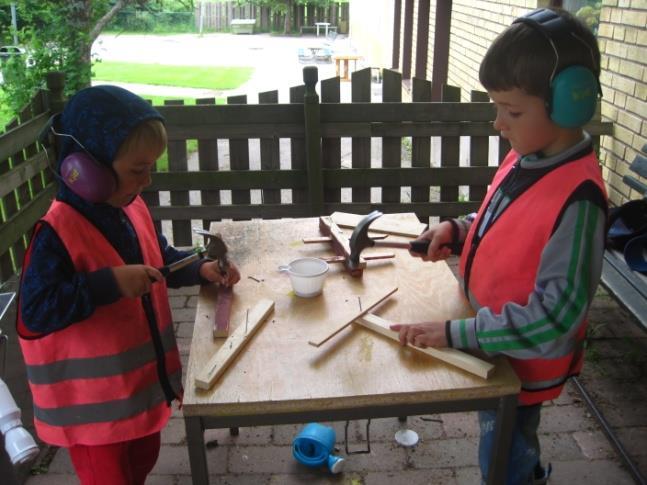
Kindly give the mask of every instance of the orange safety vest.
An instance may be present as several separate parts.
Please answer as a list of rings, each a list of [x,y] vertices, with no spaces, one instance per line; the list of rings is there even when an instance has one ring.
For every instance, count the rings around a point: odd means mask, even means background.
[[[164,372],[176,397],[182,396],[180,359],[174,334],[166,284],[162,282],[152,285],[151,294],[141,298],[121,298],[115,303],[98,307],[90,317],[48,334],[34,334],[22,322],[19,302],[17,327],[34,404],[34,424],[39,437],[46,443],[67,447],[78,445],[100,445],[136,439],[161,430],[170,418],[171,410],[161,386],[159,373]],[[124,265],[124,261],[97,228],[76,210],[64,202],[54,201],[43,219],[54,229],[66,248],[77,272],[92,272],[102,268]],[[124,211],[135,229],[145,264],[160,268],[163,263],[152,218],[143,200],[138,196]],[[150,299],[153,315],[148,315],[142,298]],[[30,262],[31,245],[23,263],[23,275]]]
[[[477,308],[488,307],[498,315],[506,303],[515,303],[525,307],[534,288],[542,252],[553,232],[556,222],[568,199],[580,184],[587,180],[593,181],[606,196],[606,192],[597,159],[593,153],[562,165],[544,175],[511,203],[486,232],[480,241],[475,242],[475,233],[492,197],[520,156],[512,150],[506,157],[494,178],[491,186],[467,235],[460,261],[459,274],[464,284],[467,279],[466,293]],[[508,357],[522,384],[519,404],[528,405],[556,398],[560,393],[567,378],[580,372],[583,360],[583,343],[587,323],[585,319],[578,328],[570,352],[558,358],[537,358],[523,359]]]

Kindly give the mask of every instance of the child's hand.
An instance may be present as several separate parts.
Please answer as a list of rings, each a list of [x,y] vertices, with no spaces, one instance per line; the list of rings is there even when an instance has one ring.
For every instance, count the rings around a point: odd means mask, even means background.
[[[426,255],[410,251],[410,254],[415,257],[420,257],[425,261],[430,261],[434,262],[447,259],[452,253],[450,248],[445,246],[441,247],[444,244],[448,244],[452,242],[452,225],[446,221],[431,227],[417,238],[416,240],[426,240],[430,241]]]
[[[210,261],[200,266],[200,276],[205,279],[212,282],[218,283],[224,286],[232,286],[240,280],[240,274],[236,265],[230,262],[226,275],[221,274],[217,261]]]
[[[431,347],[441,348],[446,347],[448,343],[446,338],[445,329],[445,322],[426,322],[417,324],[395,324],[390,326],[391,330],[399,332],[399,340],[401,344],[406,346],[408,344],[422,348]]]
[[[122,296],[129,298],[139,297],[150,292],[152,283],[163,280],[162,274],[155,267],[139,264],[134,265],[128,265],[112,267],[112,271]]]

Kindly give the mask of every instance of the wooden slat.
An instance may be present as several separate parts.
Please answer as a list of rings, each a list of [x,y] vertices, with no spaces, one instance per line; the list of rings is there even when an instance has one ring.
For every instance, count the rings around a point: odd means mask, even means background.
[[[431,166],[431,142],[430,135],[420,135],[412,137],[412,167],[426,168]],[[423,79],[413,78],[412,83],[412,98],[414,102],[431,102],[431,82]],[[411,188],[411,202],[425,202],[430,200],[430,186],[417,186]]]
[[[168,155],[169,171],[177,171],[184,172],[188,171],[187,154],[187,147],[185,141],[168,141]],[[173,220],[172,224],[173,242],[174,246],[190,246],[192,243],[191,224],[190,220]],[[175,190],[170,192],[170,202],[172,206],[190,205],[188,187],[183,190]],[[165,100],[165,105],[181,105],[183,100]]]
[[[242,170],[249,170],[249,139],[233,139],[229,138],[230,162],[231,171]],[[232,204],[249,204],[251,200],[251,193],[247,190],[232,190]],[[238,104],[242,105],[247,103],[247,99],[246,95],[241,95],[237,96],[231,96],[227,98],[227,104],[232,105]]]
[[[441,140],[441,166],[446,167],[459,167],[460,145],[460,138],[453,136],[443,136]],[[458,200],[458,186],[455,185],[451,186],[441,186],[440,193],[440,200],[444,202],[449,202]],[[460,101],[460,89],[450,86],[443,86],[443,101],[452,102]]]
[[[0,160],[6,160],[33,143],[49,118],[46,114],[41,114],[17,126],[13,126],[0,136]]]
[[[45,152],[43,151],[36,154],[36,155],[5,173],[0,176],[0,198],[4,197],[18,187],[28,181],[39,175],[41,171],[47,168],[48,161]]]
[[[20,212],[15,213],[0,226],[0,255],[5,254],[10,247],[25,234],[29,234],[34,224],[44,215],[54,196],[56,187],[53,183],[32,200],[22,207]]]
[[[418,217],[429,217],[433,216],[448,217],[457,217],[478,210],[480,203],[470,202],[429,202],[425,203],[402,203],[396,204],[374,203],[333,203],[325,204],[324,208],[326,213],[332,213],[336,211],[362,214],[366,214],[373,210],[379,210],[385,213],[415,212]]]
[[[295,170],[307,170],[306,161],[305,130],[303,137],[295,136],[290,138],[291,164],[291,168]],[[303,107],[305,92],[305,85],[290,87],[289,94],[290,102],[299,107],[302,113],[302,118],[304,124],[305,118]],[[307,194],[306,190],[296,190],[295,188],[292,192],[292,202],[301,204],[307,201]]]
[[[301,108],[292,104],[264,105],[228,104],[223,105],[171,106],[160,106],[155,108],[165,117],[168,127],[177,127],[201,125],[205,127],[209,125],[244,125],[252,121],[258,124],[275,124],[279,119],[281,123],[290,123],[303,124],[303,112]]]
[[[432,103],[420,102],[404,103],[393,105],[378,103],[365,102],[342,103],[338,105],[332,105],[321,104],[322,123],[368,121],[383,122],[412,121],[416,122],[433,121],[494,121],[494,116],[490,103],[474,103],[444,102]]]
[[[280,154],[279,137],[260,137],[260,144],[261,170],[275,170],[280,169]],[[281,194],[279,189],[262,188],[262,203],[277,204],[281,202]],[[261,104],[278,104],[278,91],[268,91],[270,92],[259,93],[258,97]]]
[[[401,167],[402,162],[401,158],[402,140],[400,137],[392,136],[384,136],[382,139],[382,167],[387,168],[396,168]],[[402,74],[385,68],[383,71],[383,85],[382,101],[399,103],[402,99]],[[382,202],[399,202],[401,194],[401,187],[386,187],[382,186]]]
[[[151,213],[156,220],[165,220],[169,219],[176,220],[207,219],[209,218],[216,219],[224,219],[247,220],[261,217],[265,219],[307,217],[310,213],[310,207],[306,204],[283,204],[247,205],[242,204],[238,205],[221,205],[217,207],[187,206],[178,206],[170,207],[164,206],[150,207]]]
[[[272,138],[277,137],[282,138],[293,137],[303,137],[305,132],[303,122],[299,123],[284,123],[279,120],[273,123],[267,123],[263,124],[255,122],[241,123],[236,124],[223,122],[216,124],[209,124],[203,125],[194,120],[195,125],[173,126],[168,126],[168,140],[183,140],[195,138],[214,138],[212,137],[235,139],[262,138]]]
[[[456,349],[450,348],[422,348],[413,346],[409,346],[413,351],[423,353],[437,359],[478,376],[484,379],[488,379],[495,369],[494,365],[471,355]],[[382,335],[391,340],[398,342],[399,338],[398,333],[390,330],[389,326],[393,323],[371,313],[369,313],[357,319],[354,323],[362,326]]]
[[[205,190],[217,187],[221,190],[245,190],[266,188],[270,189],[293,188],[305,189],[306,185],[306,170],[276,170],[270,171],[254,170],[233,172],[229,171],[212,171],[199,172],[157,172],[152,175],[153,184],[145,189],[145,194],[161,190],[177,190],[188,187],[194,190]]]
[[[489,158],[489,136],[472,136],[470,139],[470,166],[487,166]],[[480,201],[484,199],[489,181],[484,179],[481,184],[469,185],[469,200],[474,201]],[[471,102],[489,102],[489,97],[487,93],[473,90],[471,93]]]
[[[219,171],[218,152],[218,139],[213,135],[207,138],[198,138],[199,173],[215,171]],[[213,184],[209,187],[201,190],[201,205],[206,206],[216,206],[220,204],[220,186],[217,184]],[[196,105],[215,105],[215,98],[196,99]],[[202,221],[203,229],[208,230],[211,222],[216,219],[207,219]],[[184,185],[193,189],[198,189],[192,183]]]
[[[328,136],[325,134],[322,125],[322,167],[325,169],[333,169],[341,167],[341,141],[339,136]],[[340,103],[340,77],[336,77],[321,81],[321,99],[322,103]],[[337,202],[341,201],[341,189],[324,189],[324,201]]]
[[[351,73],[352,82],[351,95],[353,103],[370,103],[371,99],[371,69],[367,68]],[[371,139],[366,137],[352,137],[352,168],[371,168]],[[352,202],[370,202],[370,185],[363,187],[355,187],[352,191]],[[322,105],[322,120],[323,118],[323,107]]]
[[[476,184],[484,180],[490,180],[496,171],[496,167],[457,167],[408,168],[402,169],[376,169],[328,170],[324,171],[325,185],[329,187],[382,186],[424,186],[455,187],[459,185]]]

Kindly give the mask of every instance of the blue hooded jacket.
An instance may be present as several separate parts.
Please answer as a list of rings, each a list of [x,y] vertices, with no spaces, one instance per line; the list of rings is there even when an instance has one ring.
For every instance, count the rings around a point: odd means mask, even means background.
[[[43,223],[31,244],[31,258],[29,267],[24,270],[21,283],[21,310],[24,323],[31,331],[46,334],[87,318],[92,314],[97,306],[113,303],[121,297],[115,278],[109,267],[90,273],[77,273],[65,248],[57,235],[49,225]],[[163,119],[159,113],[140,97],[122,88],[104,85],[82,89],[68,101],[62,114],[55,118],[53,125],[56,132],[72,135],[101,163],[111,167],[120,146],[136,126],[149,119]],[[95,204],[85,201],[60,182],[56,198],[76,209],[101,231],[127,264],[142,264],[143,260],[135,232],[122,209],[105,203]],[[199,276],[201,261],[169,275],[166,282],[170,288],[204,283]],[[83,149],[71,137],[59,136],[56,170],[59,171],[62,160],[69,154]],[[165,265],[191,254],[169,246],[164,236],[157,234]]]

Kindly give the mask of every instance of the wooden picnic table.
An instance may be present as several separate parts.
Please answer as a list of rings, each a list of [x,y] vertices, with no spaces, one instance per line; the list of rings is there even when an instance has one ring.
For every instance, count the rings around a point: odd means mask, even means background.
[[[317,349],[307,343],[330,333],[359,311],[359,306],[396,285],[400,289],[373,312],[390,320],[407,322],[453,318],[472,314],[449,267],[444,262],[432,264],[410,256],[407,251],[395,249],[396,258],[369,262],[361,278],[350,277],[341,264],[331,266],[321,296],[301,299],[293,294],[288,277],[278,271],[278,267],[300,257],[334,256],[329,243],[303,245],[302,239],[320,236],[318,218],[213,222],[211,232],[220,232],[229,247],[230,259],[240,267],[242,279],[234,288],[231,331],[244,324],[247,314],[259,299],[272,299],[275,304],[274,310],[220,379],[207,391],[195,388],[194,380],[224,341],[212,339],[213,316],[217,287],[204,287],[200,292],[186,378],[183,406],[193,483],[208,483],[204,429],[392,417],[484,409],[498,409],[498,435],[488,484],[502,483],[515,412],[520,383],[505,359],[497,359],[493,376],[486,380],[406,348],[366,329],[352,325]],[[407,240],[397,236],[387,236],[396,240]]]

